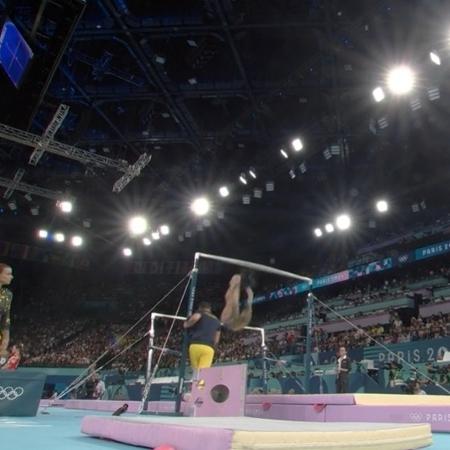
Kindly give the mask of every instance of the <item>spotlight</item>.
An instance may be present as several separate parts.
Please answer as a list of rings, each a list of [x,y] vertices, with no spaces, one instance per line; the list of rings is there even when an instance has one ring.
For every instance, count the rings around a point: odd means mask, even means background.
[[[207,214],[210,210],[210,204],[209,200],[205,197],[201,197],[194,200],[191,205],[191,210],[195,215],[199,216],[203,216]]]
[[[230,193],[228,187],[224,186],[222,186],[221,188],[220,186],[219,192],[220,196],[224,198],[228,197]]]
[[[165,225],[163,225],[160,227],[160,231],[161,235],[165,236],[169,235],[170,231],[170,230],[169,226]]]
[[[152,234],[151,235],[153,240],[155,241],[160,239],[160,233],[158,232],[152,232]]]
[[[147,231],[148,227],[148,223],[146,218],[141,216],[135,216],[130,219],[128,223],[128,227],[131,235],[136,236],[144,234]]]
[[[245,185],[247,185],[247,181],[245,175],[243,174],[241,174],[239,178],[240,182]]]
[[[83,238],[80,236],[73,236],[71,240],[71,245],[74,247],[79,247],[83,245]]]
[[[38,230],[38,237],[42,239],[46,239],[48,238],[48,234],[49,234],[47,230],[43,229],[39,229],[41,230]]]
[[[150,246],[151,245],[151,241],[148,237],[144,237],[142,241],[144,242],[142,243],[146,246]]]
[[[56,232],[54,236],[54,240],[59,243],[61,243],[65,241],[65,235],[62,233],[60,232]]]
[[[389,208],[389,205],[387,201],[385,200],[380,200],[376,202],[376,208],[378,212],[383,213],[387,212]]]
[[[334,232],[334,226],[330,223],[329,223],[325,225],[325,231],[328,233],[330,233]]]
[[[301,140],[302,139],[297,138],[292,141],[292,146],[294,150],[294,151],[298,152],[302,150],[303,148],[303,144]]]
[[[131,248],[125,247],[127,248],[123,248],[122,252],[125,257],[131,257],[133,253],[133,252]]]
[[[434,51],[432,51],[429,53],[430,59],[433,63],[437,65],[441,65],[441,60],[439,55]]]
[[[38,216],[39,214],[39,206],[33,206],[30,208],[30,212],[32,216]]]
[[[376,87],[372,92],[373,97],[376,102],[380,102],[385,99],[385,95],[384,90],[380,87]]]
[[[321,237],[323,234],[322,230],[320,228],[316,228],[314,231],[315,236],[317,237]]]
[[[73,209],[73,205],[71,201],[65,200],[58,202],[57,205],[63,213],[71,213]]]
[[[341,214],[343,215],[339,215],[336,219],[336,225],[339,230],[346,230],[350,228],[351,226],[351,217],[346,214]]]
[[[289,158],[287,157],[289,157],[287,153],[284,149],[280,149],[280,152],[283,157],[287,159]]]
[[[387,83],[390,90],[393,94],[398,95],[402,95],[406,94],[412,90],[414,86],[415,82],[415,78],[414,74],[410,68],[406,66],[398,66],[390,71],[387,78]]]
[[[254,179],[256,179],[257,178],[255,169],[254,168],[250,168],[249,173],[250,176]]]

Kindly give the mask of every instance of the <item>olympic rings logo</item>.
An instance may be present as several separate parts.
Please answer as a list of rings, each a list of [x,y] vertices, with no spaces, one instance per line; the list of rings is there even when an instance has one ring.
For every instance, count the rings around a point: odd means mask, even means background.
[[[421,422],[423,418],[422,414],[417,412],[414,412],[410,413],[410,420],[413,422]]]
[[[13,401],[22,396],[24,392],[24,388],[22,387],[18,387],[14,388],[10,386],[8,386],[4,387],[0,385],[0,400],[2,400]]]

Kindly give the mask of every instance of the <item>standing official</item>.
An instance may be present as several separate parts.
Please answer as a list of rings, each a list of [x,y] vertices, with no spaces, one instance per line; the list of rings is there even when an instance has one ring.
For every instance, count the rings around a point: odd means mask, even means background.
[[[336,390],[337,393],[348,393],[349,387],[349,379],[351,368],[351,362],[349,358],[345,347],[340,347],[339,351],[339,355],[337,361],[337,367]]]

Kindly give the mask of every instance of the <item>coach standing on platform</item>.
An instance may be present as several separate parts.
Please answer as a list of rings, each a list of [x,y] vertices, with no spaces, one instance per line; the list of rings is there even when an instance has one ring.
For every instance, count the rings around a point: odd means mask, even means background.
[[[339,356],[337,360],[337,367],[336,390],[337,393],[348,393],[349,377],[351,369],[351,362],[349,358],[345,347],[340,347],[339,352]]]
[[[6,264],[0,263],[0,359],[8,357],[8,349],[10,337],[10,313],[12,298],[12,293],[4,287],[10,284],[13,278],[12,268]]]

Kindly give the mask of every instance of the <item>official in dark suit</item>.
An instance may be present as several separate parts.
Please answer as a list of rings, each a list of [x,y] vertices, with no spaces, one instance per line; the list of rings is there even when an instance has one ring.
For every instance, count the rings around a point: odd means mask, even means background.
[[[340,347],[339,352],[339,356],[337,360],[337,367],[336,390],[337,393],[348,393],[349,378],[351,369],[351,362],[349,358],[345,347]]]

